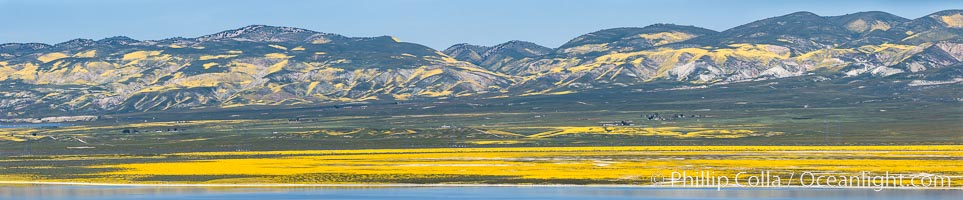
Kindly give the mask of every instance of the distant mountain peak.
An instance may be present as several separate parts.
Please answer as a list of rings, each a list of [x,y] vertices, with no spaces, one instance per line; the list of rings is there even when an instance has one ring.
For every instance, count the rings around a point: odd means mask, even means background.
[[[195,39],[201,42],[223,40],[227,39],[239,41],[259,41],[276,42],[294,39],[303,39],[310,35],[321,34],[318,32],[299,28],[278,26],[258,25],[251,25],[240,28],[224,31],[209,35],[202,36]]]
[[[865,11],[861,12],[858,12],[845,15],[842,16],[867,16],[882,17],[886,17],[901,18],[905,19],[905,18],[889,13],[881,11]]]
[[[96,43],[103,44],[124,45],[126,45],[140,42],[140,41],[124,36],[113,36],[115,37],[110,37],[106,38],[96,41]]]
[[[15,52],[30,52],[44,49],[52,47],[51,45],[40,43],[7,43],[5,44],[0,44],[0,52],[8,52],[6,51]]]
[[[698,29],[711,30],[695,26],[689,25],[681,25],[669,23],[658,23],[650,25],[641,28],[646,29]],[[716,31],[711,31],[713,32],[715,32]]]
[[[805,11],[801,11],[779,16],[773,17],[753,22],[745,25],[781,25],[779,26],[787,25],[786,22],[821,22],[828,21],[824,17],[811,12]]]
[[[899,16],[884,12],[880,11],[866,11],[864,12],[860,12],[852,13],[844,15],[836,16],[829,17],[829,18],[848,19],[855,19],[874,20],[879,20],[906,21],[910,20]]]
[[[797,53],[832,47],[832,46],[845,43],[852,40],[855,36],[852,31],[845,28],[835,23],[828,17],[823,17],[810,12],[802,11],[755,21],[723,31],[713,36],[700,38],[698,43],[701,45],[722,46],[745,43],[752,44],[772,44],[785,46]]]
[[[909,21],[909,19],[903,18],[889,13],[878,11],[868,11],[866,12],[860,12],[837,16],[827,17],[827,19],[838,25],[846,28],[846,29],[856,33],[866,33],[879,30],[880,31],[886,31],[893,27],[897,26],[902,23]]]
[[[451,46],[442,51],[443,53],[452,57],[458,60],[466,61],[471,63],[478,64],[484,61],[483,54],[492,48],[490,47],[465,43],[460,43]]]
[[[719,32],[708,29],[692,26],[687,26],[671,24],[655,24],[644,27],[628,27],[605,29],[582,35],[573,39],[559,47],[555,52],[564,55],[596,55],[611,51],[621,52],[637,50],[686,41],[695,38],[707,35],[712,35]]]
[[[311,32],[315,32],[305,29],[292,27],[280,26],[258,25],[250,25],[237,29],[235,29],[243,33],[248,32],[261,32],[284,33],[290,33]]]
[[[512,59],[531,58],[542,56],[552,53],[553,49],[536,44],[531,42],[518,40],[510,40],[510,41],[492,46],[484,46],[465,43],[455,44],[442,52],[456,59],[466,61],[478,65],[485,66],[499,60],[508,58]]]
[[[77,38],[79,39],[75,39],[60,43],[53,45],[56,47],[64,47],[71,48],[84,47],[96,44],[96,41],[89,39],[83,39]]]
[[[821,17],[821,16],[812,12],[806,11],[799,11],[784,15],[779,17]]]
[[[545,48],[549,48],[531,42],[519,40],[510,40],[510,41],[499,44],[491,47],[512,47],[517,46],[530,47]]]
[[[933,14],[927,15],[930,16],[944,16],[948,15],[957,14],[963,13],[963,9],[950,9],[948,10],[944,10],[932,13]]]
[[[484,46],[471,44],[467,43],[459,43],[451,46],[442,51],[447,54],[450,52],[453,52],[465,50],[470,50],[475,51],[479,53],[482,53],[486,51],[491,47]],[[451,56],[455,56],[450,54],[449,54]]]
[[[939,22],[943,25],[949,28],[963,28],[963,10],[946,10],[940,11],[927,16]]]
[[[449,47],[449,48],[453,48],[469,46],[477,46],[481,47],[481,45],[476,45],[468,43],[458,43],[456,44],[455,44]]]
[[[512,40],[492,47],[481,56],[486,57],[491,56],[497,54],[506,54],[504,53],[515,54],[511,57],[532,57],[539,56],[551,53],[552,49],[547,47],[542,46],[531,42],[516,40]]]
[[[507,45],[522,44],[529,45],[527,44],[538,45],[536,44],[531,42],[519,40],[511,40],[498,45]]]

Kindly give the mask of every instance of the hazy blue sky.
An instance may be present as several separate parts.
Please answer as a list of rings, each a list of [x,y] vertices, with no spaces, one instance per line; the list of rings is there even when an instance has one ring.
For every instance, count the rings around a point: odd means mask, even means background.
[[[438,49],[462,42],[484,45],[492,45],[511,40],[526,40],[550,47],[556,47],[579,35],[606,28],[623,27],[639,27],[657,23],[669,23],[698,26],[720,31],[752,21],[799,11],[810,11],[824,16],[845,14],[862,11],[883,11],[912,19],[942,10],[963,8],[963,0],[908,0],[904,1],[828,0],[785,1],[775,0],[666,0],[662,1],[622,0],[491,0],[465,1],[443,0],[367,0],[292,1],[210,0],[89,0],[0,0],[0,43],[17,42],[39,42],[53,44],[76,38],[100,39],[112,36],[122,35],[141,40],[160,39],[178,36],[195,37],[252,24],[260,24],[297,27],[350,36],[370,36],[393,35],[404,41],[419,43]]]

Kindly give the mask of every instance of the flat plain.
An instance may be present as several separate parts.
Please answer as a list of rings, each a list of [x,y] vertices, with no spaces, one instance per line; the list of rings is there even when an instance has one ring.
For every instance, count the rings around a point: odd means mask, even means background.
[[[959,85],[918,91],[887,91],[887,85],[896,81],[816,83],[805,77],[731,84],[697,89],[657,90],[641,86],[605,89],[582,93],[526,96],[513,98],[463,98],[420,101],[351,103],[315,106],[219,108],[160,112],[108,114],[93,122],[79,122],[43,127],[16,127],[0,129],[0,177],[3,181],[144,184],[507,184],[643,185],[666,184],[651,178],[681,171],[696,172],[708,170],[722,176],[767,171],[785,178],[809,172],[850,176],[861,172],[940,175],[958,178],[963,175],[963,134],[963,111],[958,100]],[[860,84],[872,89],[857,89]]]

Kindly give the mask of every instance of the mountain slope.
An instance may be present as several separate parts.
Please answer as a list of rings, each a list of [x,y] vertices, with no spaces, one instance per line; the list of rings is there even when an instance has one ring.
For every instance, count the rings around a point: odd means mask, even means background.
[[[258,105],[359,101],[378,99],[393,99],[402,100],[419,97],[436,97],[484,92],[496,89],[511,82],[500,74],[488,71],[468,63],[455,60],[433,49],[416,44],[400,42],[391,37],[354,38],[293,28],[262,26],[249,26],[238,29],[195,38],[178,38],[156,41],[138,41],[127,38],[110,38],[99,41],[87,40],[73,40],[48,47],[36,48],[33,53],[13,57],[0,62],[0,82],[18,89],[1,91],[15,97],[0,103],[4,112],[12,114],[24,113],[30,109],[21,104],[28,101],[55,112],[84,111],[143,111],[212,106]],[[7,44],[10,47],[30,46]]]
[[[502,68],[514,62],[535,58],[552,53],[553,49],[538,45],[530,42],[520,41],[515,40],[489,47],[466,44],[456,44],[442,52],[457,59],[467,61],[487,69],[494,71],[502,71]]]
[[[908,19],[884,12],[876,11],[872,11],[868,12],[861,12],[838,16],[827,17],[828,20],[838,26],[841,26],[854,33],[860,34],[864,34],[875,31],[886,31],[890,29],[894,26],[898,26],[902,23],[909,21]]]
[[[836,45],[843,44],[853,39],[853,35],[845,28],[834,23],[828,19],[810,12],[797,12],[781,16],[760,20],[726,30],[710,37],[699,38],[698,43],[703,45],[724,46],[732,44],[770,44],[783,46],[788,48],[794,53],[802,53],[825,48],[830,48]]]
[[[716,32],[711,30],[692,26],[685,26],[669,24],[657,24],[639,28],[618,28],[602,30],[583,35],[569,41],[561,46],[556,50],[556,54],[566,56],[596,56],[605,54],[607,52],[623,52],[644,49],[688,40],[697,37],[716,34]]]
[[[936,53],[955,51],[961,43],[955,40],[932,40],[922,43],[892,43],[893,39],[877,38],[872,34],[904,29],[920,19],[910,21],[880,12],[870,12],[831,17],[825,17],[806,12],[798,12],[782,16],[757,21],[725,31],[655,47],[648,45],[636,45],[629,48],[616,49],[608,48],[611,44],[627,44],[638,39],[612,33],[623,29],[614,29],[582,36],[559,48],[554,54],[526,62],[513,63],[514,69],[501,71],[522,77],[522,81],[511,87],[520,94],[541,94],[578,91],[593,88],[643,84],[654,81],[664,81],[697,85],[726,83],[798,76],[815,73],[839,76],[856,76],[883,77],[904,73],[920,73],[925,70],[943,68],[961,61],[952,53]],[[871,20],[876,23],[892,26],[850,30],[845,26],[859,20]],[[590,46],[588,53],[572,55],[572,48]],[[929,17],[942,16],[953,11],[943,11]],[[592,41],[607,41],[601,45],[592,45]],[[953,29],[947,26],[933,27],[933,29]]]
[[[456,44],[442,51],[444,53],[458,60],[469,62],[477,65],[487,60],[482,55],[492,47],[475,45],[464,43],[460,44]]]
[[[396,102],[453,98],[496,98],[573,93],[602,88],[619,88],[632,85],[654,84],[661,89],[678,89],[799,76],[817,76],[830,79],[898,79],[907,87],[941,87],[960,83],[959,68],[963,62],[963,17],[960,10],[946,10],[912,20],[881,12],[864,12],[838,16],[820,16],[804,11],[757,21],[720,32],[691,26],[660,24],[639,28],[620,28],[601,30],[580,36],[554,49],[523,41],[511,41],[490,47],[465,44],[455,45],[441,52],[418,44],[401,42],[392,37],[351,37],[296,28],[254,25],[194,38],[176,38],[142,41],[120,36],[97,40],[77,39],[53,45],[30,43],[0,45],[0,101],[0,112],[9,117],[64,115],[80,113],[115,113],[265,105],[308,105],[376,101]]]
[[[895,39],[899,39],[900,43],[914,44],[950,40],[959,40],[963,34],[963,10],[948,10],[938,12],[916,19],[909,21],[898,27],[893,28],[889,33]]]

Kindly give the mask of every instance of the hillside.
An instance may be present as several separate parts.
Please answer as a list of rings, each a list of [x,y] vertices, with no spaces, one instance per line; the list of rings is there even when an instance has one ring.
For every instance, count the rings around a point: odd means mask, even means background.
[[[120,36],[97,40],[77,39],[53,45],[33,43],[0,44],[0,112],[6,118],[40,117],[68,115],[285,105],[321,105],[351,102],[397,102],[459,98],[509,98],[522,96],[576,93],[599,89],[655,84],[665,89],[696,87],[810,75],[820,75],[829,79],[851,78],[874,79],[898,77],[902,87],[923,89],[959,85],[963,80],[960,67],[963,55],[963,10],[945,10],[916,19],[908,19],[882,12],[864,12],[838,16],[821,16],[807,12],[798,12],[757,21],[719,32],[692,26],[659,24],[638,28],[616,28],[597,31],[577,37],[557,48],[550,48],[523,41],[511,41],[490,47],[459,43],[443,51],[389,37],[351,37],[296,28],[254,25],[193,38],[174,38],[142,41]]]

